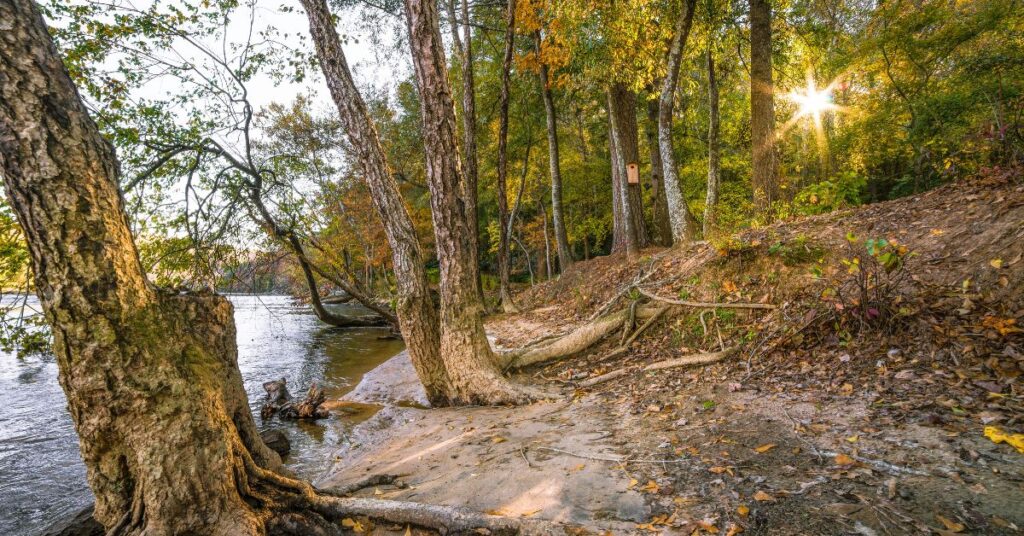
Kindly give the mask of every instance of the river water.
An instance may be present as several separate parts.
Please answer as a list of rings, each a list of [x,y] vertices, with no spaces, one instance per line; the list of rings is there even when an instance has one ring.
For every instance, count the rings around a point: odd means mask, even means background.
[[[319,382],[330,401],[353,389],[364,374],[403,349],[402,341],[381,339],[388,331],[381,329],[333,329],[319,322],[307,307],[297,306],[286,296],[237,296],[229,297],[234,305],[238,339],[239,364],[254,415],[261,428],[281,428],[291,440],[292,452],[285,460],[286,465],[305,478],[313,478],[329,467],[331,454],[345,440],[347,427],[335,425],[339,422],[350,424],[360,417],[335,416],[316,423],[283,422],[276,419],[261,424],[258,410],[264,397],[263,382],[286,377],[293,396],[301,396],[312,382]],[[77,511],[93,501],[85,480],[85,470],[79,456],[77,439],[57,377],[57,367],[53,356],[18,357],[0,351],[0,535],[34,535],[60,517]],[[354,306],[336,305],[337,311],[362,312]],[[28,306],[38,308],[38,303],[32,296]]]

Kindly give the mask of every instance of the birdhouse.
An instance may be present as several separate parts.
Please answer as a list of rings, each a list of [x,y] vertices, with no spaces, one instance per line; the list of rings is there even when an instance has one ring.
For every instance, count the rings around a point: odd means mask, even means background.
[[[627,178],[629,184],[639,184],[639,169],[637,163],[628,163],[626,167],[627,169]]]

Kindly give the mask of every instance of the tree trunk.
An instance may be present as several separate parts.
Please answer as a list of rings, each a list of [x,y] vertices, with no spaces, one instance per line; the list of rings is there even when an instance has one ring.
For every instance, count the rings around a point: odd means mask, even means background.
[[[714,231],[717,221],[717,208],[720,184],[720,146],[719,133],[720,127],[719,104],[719,90],[715,70],[713,48],[709,46],[707,52],[708,87],[709,97],[708,167],[707,189],[703,227],[703,235],[708,238]]]
[[[510,280],[510,223],[507,190],[508,153],[507,143],[509,122],[510,84],[511,68],[514,52],[515,26],[515,14],[516,4],[515,0],[507,0],[505,43],[501,77],[500,109],[498,143],[497,196],[499,218],[499,243],[498,256],[499,278],[499,298],[503,312],[517,312],[509,290]]]
[[[573,261],[565,226],[562,199],[562,180],[560,168],[559,143],[558,139],[556,114],[550,84],[548,66],[542,61],[539,72],[539,80],[546,113],[546,121],[549,152],[549,162],[551,183],[552,218],[560,271],[563,273],[572,266]],[[541,42],[540,31],[535,31],[534,36],[534,42],[535,50],[539,58]]]
[[[309,264],[305,261],[304,256],[299,256],[298,261],[311,295],[311,306],[318,319],[332,326],[339,327],[370,327],[387,325],[387,319],[379,316],[355,317],[348,317],[332,313],[325,308],[319,294],[319,289],[313,272]]]
[[[777,158],[775,144],[773,79],[771,53],[771,11],[770,0],[749,0],[750,36],[751,118],[752,166],[752,186],[756,205],[763,213],[767,214],[772,203],[780,199]]]
[[[638,254],[639,250],[648,245],[648,236],[643,216],[642,193],[639,184],[628,184],[627,164],[639,164],[638,130],[636,116],[636,95],[620,83],[614,83],[608,91],[608,104],[611,121],[611,136],[615,150],[612,164],[617,170],[620,180],[619,194],[622,200],[622,214],[624,225],[623,229],[626,235],[626,251],[628,256],[632,257]]]
[[[608,133],[609,151],[612,185],[612,206],[613,226],[611,250],[612,254],[626,252],[628,237],[624,212],[622,187],[625,180],[617,164],[619,156],[614,134],[614,122],[609,93],[608,116]]]
[[[364,102],[355,85],[325,0],[302,0],[310,22],[310,31],[333,99],[338,109],[341,123],[358,158],[375,207],[384,226],[392,252],[392,260],[398,284],[398,300],[396,307],[400,328],[412,362],[432,404],[440,404],[448,401],[448,375],[440,355],[440,338],[437,312],[430,291],[422,254],[412,221],[388,164],[376,130]]]
[[[672,242],[671,227],[668,211],[667,201],[664,192],[663,166],[659,148],[657,131],[658,125],[658,113],[659,105],[657,100],[648,99],[647,104],[647,121],[645,125],[645,133],[651,161],[651,190],[653,207],[651,237],[654,243],[661,246],[670,246]]]
[[[422,105],[422,127],[437,253],[440,263],[441,321],[440,351],[449,375],[450,395],[454,402],[469,404],[497,404],[526,402],[529,398],[525,392],[509,383],[501,374],[483,328],[483,304],[476,289],[479,268],[475,263],[463,196],[466,189],[455,140],[456,133],[453,101],[447,77],[442,40],[440,35],[436,2],[428,0],[405,0],[406,18],[418,90]]]
[[[678,168],[675,160],[672,131],[674,99],[677,87],[683,51],[691,28],[695,9],[695,0],[685,0],[683,7],[684,11],[677,20],[669,50],[667,71],[659,100],[659,113],[658,130],[659,148],[664,169],[664,187],[672,230],[673,244],[680,245],[696,238],[697,226],[695,219],[689,209],[679,183]]]
[[[96,501],[95,518],[106,527],[155,534],[260,534],[263,521],[245,494],[260,485],[256,475],[279,468],[281,460],[262,443],[253,421],[236,360],[235,335],[231,304],[220,295],[159,292],[146,280],[129,228],[119,184],[119,166],[112,148],[99,132],[81,102],[33,1],[1,0],[0,9],[0,143],[0,164],[11,206],[16,211],[30,250],[36,289],[53,334],[61,381],[80,442],[81,454]]]

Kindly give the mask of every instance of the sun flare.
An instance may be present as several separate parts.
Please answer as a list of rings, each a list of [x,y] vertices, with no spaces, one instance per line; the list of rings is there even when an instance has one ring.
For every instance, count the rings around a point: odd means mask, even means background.
[[[792,91],[787,97],[793,102],[799,106],[797,113],[797,117],[812,117],[816,125],[820,123],[822,114],[836,110],[837,106],[834,104],[832,94],[833,88],[831,84],[823,89],[818,89],[813,78],[808,78],[807,85],[805,89]]]

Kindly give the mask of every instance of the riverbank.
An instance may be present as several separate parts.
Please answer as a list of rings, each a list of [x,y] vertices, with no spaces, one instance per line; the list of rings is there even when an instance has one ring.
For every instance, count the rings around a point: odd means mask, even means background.
[[[513,348],[574,331],[598,315],[648,298],[638,291],[676,302],[623,353],[619,331],[576,355],[521,371],[513,380],[558,389],[551,400],[517,408],[415,408],[404,386],[389,395],[388,386],[415,383],[407,358],[398,357],[366,376],[362,391],[385,408],[352,430],[352,441],[336,453],[333,467],[316,482],[323,487],[346,487],[375,475],[399,475],[397,485],[371,485],[356,494],[434,504],[457,505],[506,516],[525,516],[577,524],[591,531],[618,534],[882,534],[929,533],[1017,534],[1024,525],[1024,455],[985,431],[1021,432],[1024,416],[1020,381],[1024,352],[1020,321],[1024,314],[1024,186],[1006,179],[953,185],[916,197],[759,229],[716,243],[675,250],[650,250],[633,262],[613,256],[580,263],[566,275],[516,296],[522,313],[488,318],[487,329],[499,347]],[[858,273],[843,262],[859,256],[866,271],[874,247],[901,256],[891,273],[902,274],[878,310],[839,300],[827,289],[842,289]],[[644,369],[669,359],[734,347],[722,360],[704,366]],[[762,304],[762,309],[696,306],[705,303]],[[614,381],[589,383],[616,372]]]

